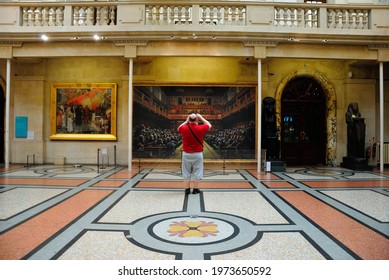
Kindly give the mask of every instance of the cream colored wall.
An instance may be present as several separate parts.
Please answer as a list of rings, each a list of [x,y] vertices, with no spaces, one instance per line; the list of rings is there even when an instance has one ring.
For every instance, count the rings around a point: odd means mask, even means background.
[[[10,153],[10,159],[12,163],[25,163],[27,155],[35,155],[38,162],[40,162],[44,155],[44,136],[46,119],[44,117],[44,110],[43,112],[45,95],[43,94],[44,84],[44,76],[16,76],[14,82],[13,93],[11,97],[11,108],[14,108],[11,112],[10,127],[10,139],[14,139],[12,141]],[[34,132],[34,137],[32,141],[24,138],[15,138],[15,133],[14,129],[15,123],[14,121],[17,116],[28,116],[28,131]]]
[[[251,64],[240,63],[240,59],[228,57],[157,57],[148,62],[136,63],[134,67],[134,78],[135,82],[159,84],[189,84],[193,85],[206,84],[220,85],[240,83],[243,84],[250,84],[257,85],[256,63],[253,72]]]
[[[35,154],[38,162],[53,163],[56,156],[66,156],[66,163],[96,163],[96,149],[103,147],[117,145],[117,164],[127,164],[128,128],[128,60],[118,57],[67,57],[65,58],[52,58],[16,59],[13,63],[12,68],[14,72],[11,91],[11,163],[25,163],[27,154]],[[50,141],[50,84],[59,82],[64,83],[84,82],[113,82],[118,84],[117,109],[117,142],[87,141]],[[346,60],[280,59],[273,58],[263,61],[262,70],[262,96],[274,96],[280,84],[286,76],[295,71],[307,73],[319,73],[328,79],[335,90],[336,98],[337,143],[336,150],[337,163],[339,164],[346,153],[346,126],[344,116],[347,105],[351,102],[359,102],[362,116],[366,118],[369,136],[376,134],[376,124],[379,112],[372,109],[376,107],[376,81],[371,79],[348,79],[349,64]],[[134,70],[134,84],[155,84],[165,83],[174,84],[206,84],[239,85],[246,84],[257,85],[257,63],[254,59],[235,58],[187,57],[183,58],[173,57],[135,59]],[[29,119],[29,130],[34,132],[35,137],[33,141],[14,138],[14,118],[19,115],[27,115]],[[5,64],[3,59],[0,65],[0,75],[5,76]],[[386,131],[388,131],[389,115],[386,111]],[[387,82],[385,91],[389,92]],[[384,108],[388,108],[387,102]]]
[[[11,104],[11,141],[11,163],[25,163],[27,154],[35,154],[37,163],[53,163],[56,156],[66,156],[66,163],[96,163],[96,157],[97,149],[103,147],[112,147],[117,144],[117,161],[124,165],[127,161],[127,139],[128,81],[128,62],[121,58],[54,58],[37,60],[30,62],[21,60],[14,64],[16,75],[13,80],[13,86]],[[63,83],[111,82],[116,83],[118,87],[117,94],[117,120],[118,142],[89,141],[49,141],[50,133],[50,84]],[[29,125],[28,130],[33,131],[35,136],[33,141],[14,137],[14,118],[19,115],[24,115],[28,116]]]
[[[168,83],[181,83],[183,82],[195,84],[201,81],[201,83],[221,83],[236,82],[237,72],[237,63],[235,59],[227,58],[196,57],[187,57],[183,58],[173,57],[160,57],[155,59],[155,74],[157,82]]]

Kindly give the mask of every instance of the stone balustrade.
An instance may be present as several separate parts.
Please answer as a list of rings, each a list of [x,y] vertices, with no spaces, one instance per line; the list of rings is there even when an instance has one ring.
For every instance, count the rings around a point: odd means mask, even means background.
[[[247,12],[251,5],[188,5],[166,4],[146,4],[144,10],[145,25],[187,25],[191,24],[206,25],[228,25],[243,26],[248,25],[247,18]],[[93,2],[87,2],[83,4],[66,2],[61,5],[50,6],[36,3],[32,5],[21,7],[22,13],[22,26],[64,26],[66,22],[74,26],[109,25],[117,25],[117,16],[118,10],[125,4],[114,2],[103,3],[106,5],[97,5]],[[369,29],[369,16],[372,8],[336,8],[330,7],[322,9],[317,5],[307,7],[284,4],[274,4],[272,22],[274,26],[283,27],[299,27],[316,28],[320,25],[318,23],[319,13],[326,13],[327,24],[321,23],[320,27],[348,29]],[[71,10],[71,20],[65,20],[65,10],[68,6]],[[197,23],[193,20],[195,12],[198,19]]]
[[[186,25],[190,24],[207,25],[246,25],[246,6],[240,5],[236,6],[226,5],[169,5],[163,4],[165,5],[146,5],[146,25]],[[198,20],[197,22],[192,19],[197,16]]]
[[[352,8],[350,9],[329,8],[327,11],[327,27],[331,29],[337,28],[344,29],[370,29],[369,23],[369,19],[370,9],[356,9]]]
[[[234,32],[253,32],[255,28],[265,30],[269,27],[273,31],[288,33],[291,28],[298,28],[292,32],[315,33],[317,29],[334,34],[334,30],[340,34],[347,34],[347,30],[374,30],[381,33],[389,28],[389,21],[386,15],[389,14],[389,6],[379,5],[337,5],[298,3],[276,3],[249,1],[225,1],[216,4],[210,1],[184,1],[179,2],[173,1],[113,1],[57,2],[0,2],[0,26],[4,27],[0,35],[11,30],[21,32],[38,32],[37,27],[50,27],[49,32],[67,32],[66,27],[72,27],[71,32],[76,32],[78,27],[81,32],[85,26],[94,26],[94,31],[107,30],[102,27],[111,27],[108,32],[122,31],[126,28],[142,30],[173,31],[180,26],[188,26],[199,31],[205,26],[213,31]]]
[[[68,23],[74,26],[87,26],[110,25],[116,25],[117,5],[94,6],[78,5],[65,6],[30,6],[22,7],[22,16],[23,20],[21,26],[64,26]],[[65,20],[65,13],[67,7],[71,10],[70,16],[71,20]]]

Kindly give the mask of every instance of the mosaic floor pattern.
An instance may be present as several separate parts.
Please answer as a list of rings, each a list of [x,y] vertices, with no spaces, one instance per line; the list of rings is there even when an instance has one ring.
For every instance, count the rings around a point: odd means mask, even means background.
[[[7,260],[27,259],[112,260],[132,259],[137,260],[207,260],[318,260],[389,259],[389,172],[359,172],[338,168],[288,168],[286,172],[260,173],[250,169],[218,170],[207,170],[200,186],[201,194],[185,194],[180,170],[169,169],[145,169],[129,172],[126,167],[112,166],[98,172],[94,166],[37,166],[31,167],[13,166],[8,169],[0,169],[0,259]]]

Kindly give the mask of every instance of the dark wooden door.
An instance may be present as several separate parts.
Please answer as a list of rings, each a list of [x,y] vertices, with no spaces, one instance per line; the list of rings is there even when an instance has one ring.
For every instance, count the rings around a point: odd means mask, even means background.
[[[323,120],[324,109],[322,104],[298,102],[299,103],[283,102],[282,127],[282,134],[281,155],[283,160],[289,165],[316,164],[320,164],[325,163],[324,150],[326,137],[324,133],[325,131]]]
[[[308,78],[300,78],[286,86],[290,88],[284,92],[282,99],[281,108],[282,112],[281,117],[281,159],[285,161],[288,165],[308,165],[325,164],[326,132],[326,109],[323,89],[313,80]]]

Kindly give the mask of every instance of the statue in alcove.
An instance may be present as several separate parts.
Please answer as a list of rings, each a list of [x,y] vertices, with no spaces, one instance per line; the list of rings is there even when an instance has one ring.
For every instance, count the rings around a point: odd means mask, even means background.
[[[271,97],[266,97],[263,99],[262,112],[262,148],[266,150],[266,160],[279,160],[279,150],[280,144],[279,144],[277,127],[276,120],[275,103],[275,99]]]
[[[364,122],[364,118],[361,117],[359,110],[358,103],[353,102],[348,105],[347,113],[346,111],[345,115],[347,126],[347,157],[361,158],[365,158],[365,135],[366,127]]]

